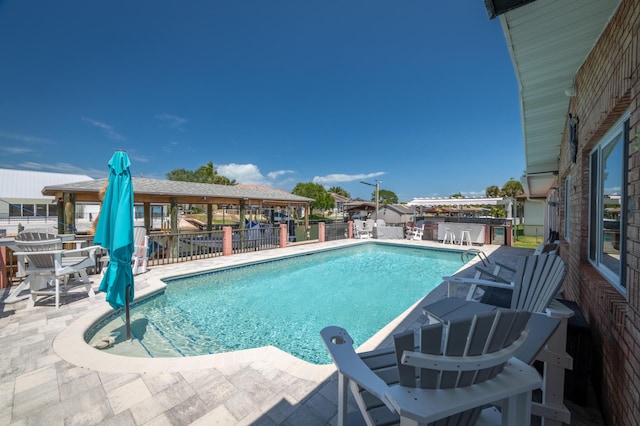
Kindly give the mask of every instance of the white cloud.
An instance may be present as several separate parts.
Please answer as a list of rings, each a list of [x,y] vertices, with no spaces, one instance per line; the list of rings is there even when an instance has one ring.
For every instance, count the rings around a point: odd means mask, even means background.
[[[17,154],[15,155],[24,154],[34,152],[34,150],[32,149],[21,147],[2,147],[1,150],[9,154]]]
[[[385,174],[385,172],[373,172],[375,173],[347,175],[349,174],[331,174],[324,176],[316,176],[313,178],[313,182],[323,185],[330,185],[338,183],[356,181],[356,180],[369,179],[377,177]]]
[[[486,192],[487,191],[484,190],[480,191],[460,191],[463,197],[468,198],[482,198],[486,196]]]
[[[28,135],[23,134],[0,131],[0,139],[3,139],[15,141],[27,143],[50,144],[55,142],[52,140],[40,137]]]
[[[164,122],[168,127],[173,128],[180,130],[183,130],[181,126],[186,123],[188,119],[174,115],[164,113],[166,114],[161,114],[156,116],[155,118],[160,120]]]
[[[286,174],[296,173],[292,170],[278,170],[280,171],[276,171],[268,173],[267,175],[270,179],[274,180]]]
[[[237,183],[247,184],[266,185],[267,183],[265,178],[261,173],[258,167],[253,164],[238,164],[233,163],[225,165],[221,165],[216,168],[218,174],[226,177],[230,179],[235,179]]]
[[[82,174],[94,177],[106,177],[108,174],[107,166],[102,170],[82,168],[72,164],[66,163],[55,163],[51,164],[47,163],[23,162],[17,165],[20,168],[42,171],[71,174]]]
[[[109,139],[116,140],[125,140],[124,136],[116,132],[113,127],[105,123],[89,118],[82,117],[82,120],[102,130]]]

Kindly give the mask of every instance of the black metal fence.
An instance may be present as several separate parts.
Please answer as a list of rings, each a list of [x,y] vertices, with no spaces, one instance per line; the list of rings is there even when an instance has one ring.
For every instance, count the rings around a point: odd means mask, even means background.
[[[326,223],[325,228],[325,241],[332,241],[344,239],[348,239],[348,223],[342,222],[335,222],[333,223]]]

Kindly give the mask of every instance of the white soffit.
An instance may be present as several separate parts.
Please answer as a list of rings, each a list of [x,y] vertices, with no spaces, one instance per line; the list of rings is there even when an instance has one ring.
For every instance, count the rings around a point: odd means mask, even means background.
[[[621,0],[537,0],[499,16],[519,84],[526,170],[526,174],[544,174],[558,171],[558,160],[562,138],[565,129],[570,98],[564,92],[573,87],[574,77],[590,52],[619,4]],[[538,197],[542,195],[531,193],[530,197]]]

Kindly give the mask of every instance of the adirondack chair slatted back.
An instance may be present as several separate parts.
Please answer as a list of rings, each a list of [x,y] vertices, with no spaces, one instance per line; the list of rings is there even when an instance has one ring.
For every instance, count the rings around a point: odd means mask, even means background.
[[[21,241],[16,238],[15,243],[17,250],[16,251],[34,253],[27,256],[31,268],[34,267],[39,269],[48,268],[53,268],[55,263],[55,255],[49,251],[62,250],[62,243],[61,239],[40,240],[42,241],[34,240]],[[39,252],[48,252],[46,253],[37,253]]]
[[[516,273],[514,280],[515,285],[512,296],[511,309],[521,309],[533,312],[543,312],[556,295],[560,289],[566,273],[566,267],[562,258],[554,254],[543,253],[539,255],[524,257],[519,260]]]
[[[394,339],[399,381],[400,386],[429,389],[447,389],[468,386],[491,379],[501,372],[505,364],[501,363],[471,371],[452,371],[444,369],[422,368],[401,362],[406,351],[415,351],[418,346],[418,351],[424,354],[469,358],[497,352],[509,346],[519,338],[526,326],[531,314],[527,311],[499,310],[452,322],[447,324],[439,323],[421,327],[417,336],[418,342],[414,342],[414,331],[409,331],[395,335]],[[475,423],[483,408],[477,407],[435,423],[433,425],[465,425]]]
[[[51,240],[59,238],[54,232],[48,229],[44,228],[34,228],[32,229],[24,230],[18,234],[15,238],[16,241],[44,241]]]

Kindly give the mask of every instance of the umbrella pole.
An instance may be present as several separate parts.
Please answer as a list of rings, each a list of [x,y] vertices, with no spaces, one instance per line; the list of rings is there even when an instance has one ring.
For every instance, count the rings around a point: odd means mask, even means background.
[[[131,340],[130,313],[129,306],[129,301],[130,287],[132,286],[127,285],[126,288],[125,306],[126,328],[126,340],[129,341]]]

